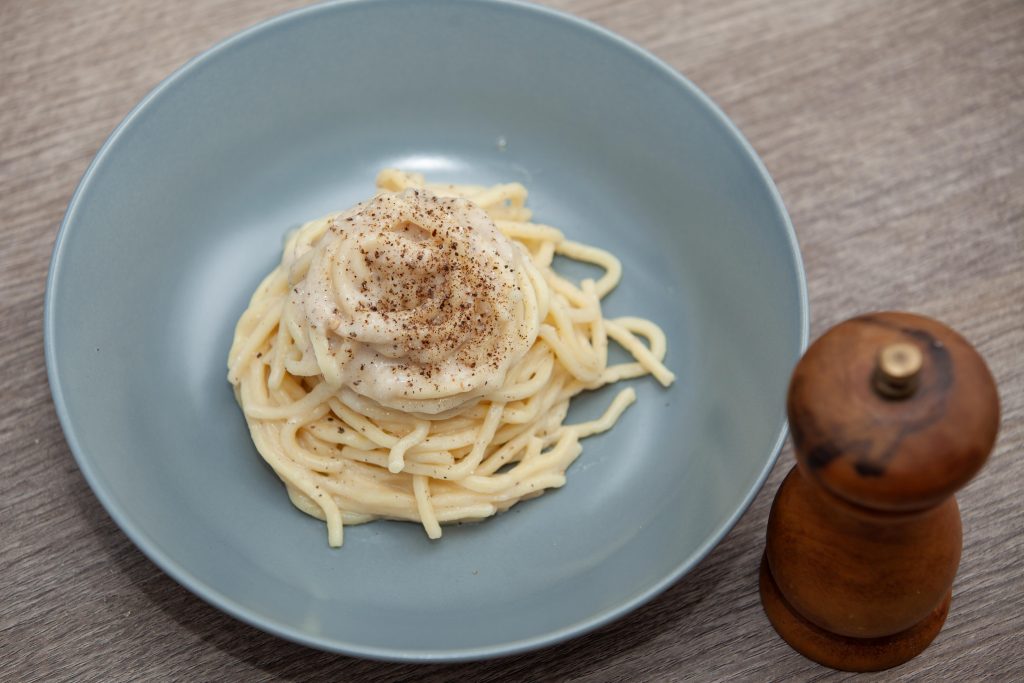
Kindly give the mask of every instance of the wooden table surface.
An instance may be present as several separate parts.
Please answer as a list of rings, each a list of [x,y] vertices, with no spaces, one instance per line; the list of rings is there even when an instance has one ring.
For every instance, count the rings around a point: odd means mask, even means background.
[[[997,450],[980,476],[959,494],[966,540],[951,613],[943,632],[924,654],[878,679],[1024,680],[1024,507],[1022,503],[1024,418],[1024,2],[1009,0],[686,0],[559,0],[548,3],[606,26],[645,47],[685,74],[722,106],[758,150],[781,191],[802,244],[811,301],[813,337],[848,316],[871,309],[907,309],[937,317],[961,331],[986,357],[1002,389],[1003,423]],[[769,504],[793,457],[787,446],[762,493],[736,527],[698,568],[657,599],[616,623],[559,646],[490,662],[448,666],[381,664],[318,652],[274,638],[223,615],[165,576],[127,540],[94,498],[72,459],[53,411],[44,365],[41,322],[46,271],[55,235],[76,183],[108,133],[141,97],[182,62],[246,26],[305,3],[279,0],[138,1],[4,0],[0,5],[0,585],[0,680],[310,680],[477,679],[696,680],[843,679],[795,654],[773,633],[759,606],[756,576]]]

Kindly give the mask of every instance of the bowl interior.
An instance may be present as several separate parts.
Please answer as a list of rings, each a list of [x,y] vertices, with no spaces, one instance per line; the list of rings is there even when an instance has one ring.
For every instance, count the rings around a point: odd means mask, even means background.
[[[253,624],[310,645],[377,658],[467,658],[515,651],[583,632],[634,606],[686,572],[725,533],[762,483],[783,432],[785,383],[806,339],[806,306],[799,257],[784,209],[748,145],[701,94],[646,54],[598,29],[546,10],[506,4],[396,1],[323,6],[288,15],[228,40],[169,78],[134,111],[101,151],[74,198],[55,251],[47,298],[46,335],[51,384],[68,440],[91,486],[120,525],[151,558],[197,594]],[[443,540],[431,543],[416,524],[383,522],[347,529],[344,549],[328,549],[323,524],[296,511],[254,447],[224,374],[234,324],[259,280],[275,265],[287,229],[371,195],[376,171],[388,165],[423,172],[433,179],[480,183],[518,180],[528,186],[536,220],[561,227],[570,237],[613,250],[624,261],[624,281],[606,300],[606,316],[642,315],[662,324],[670,341],[668,361],[679,382],[667,392],[650,379],[632,382],[640,398],[610,433],[587,440],[566,486],[481,524],[446,527]],[[608,389],[577,399],[570,420],[597,415],[615,393]]]

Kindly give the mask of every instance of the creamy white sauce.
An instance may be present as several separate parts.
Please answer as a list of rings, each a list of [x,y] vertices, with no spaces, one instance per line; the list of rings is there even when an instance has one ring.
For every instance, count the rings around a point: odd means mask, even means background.
[[[301,321],[309,332],[307,354],[315,353],[315,338],[326,338],[327,346],[316,357],[324,376],[347,404],[369,399],[387,408],[434,415],[452,410],[500,388],[510,367],[522,357],[535,341],[540,320],[531,299],[530,258],[498,230],[486,212],[465,198],[438,197],[428,191],[410,189],[400,193],[382,193],[331,219],[319,240],[297,244],[286,267],[309,267],[302,277],[294,280],[291,319]]]

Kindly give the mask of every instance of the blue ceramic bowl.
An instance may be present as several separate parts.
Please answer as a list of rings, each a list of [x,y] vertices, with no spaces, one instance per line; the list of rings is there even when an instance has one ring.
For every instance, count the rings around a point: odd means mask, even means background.
[[[724,115],[694,86],[647,53],[598,27],[546,9],[506,2],[385,0],[321,5],[279,17],[226,40],[167,78],[131,112],[98,153],[72,199],[54,250],[46,299],[45,346],[53,397],[69,444],[87,481],[113,518],[146,555],[198,596],[250,624],[312,647],[385,660],[459,660],[519,652],[579,635],[626,613],[669,586],[698,563],[735,523],[762,484],[784,439],[784,388],[808,336],[805,284],[796,239],[778,194],[754,152]],[[606,301],[607,315],[640,314],[661,323],[671,341],[667,362],[680,379],[669,391],[649,379],[633,381],[640,398],[612,432],[587,440],[566,486],[481,524],[447,528],[440,542],[430,542],[417,525],[383,521],[347,530],[344,549],[328,548],[323,524],[298,512],[253,447],[224,373],[233,327],[260,278],[274,266],[287,229],[371,195],[376,171],[389,165],[424,172],[434,179],[480,183],[517,180],[527,185],[536,219],[562,227],[569,236],[615,251],[624,262],[624,280]],[[614,389],[578,399],[571,420],[598,414]]]

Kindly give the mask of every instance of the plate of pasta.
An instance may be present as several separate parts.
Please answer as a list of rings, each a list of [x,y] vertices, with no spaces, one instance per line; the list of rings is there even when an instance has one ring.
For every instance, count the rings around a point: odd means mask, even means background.
[[[546,646],[597,628],[656,596],[696,565],[733,526],[764,482],[785,436],[785,383],[808,338],[807,300],[799,249],[782,202],[759,158],[728,119],[691,83],[644,51],[592,24],[549,10],[513,2],[381,0],[324,4],[287,14],[231,37],[175,72],[134,108],[101,149],[74,194],[55,246],[46,295],[45,349],[53,397],[71,452],[98,499],[140,550],[196,595],[251,625],[311,647],[376,659],[434,661],[487,658]]]

